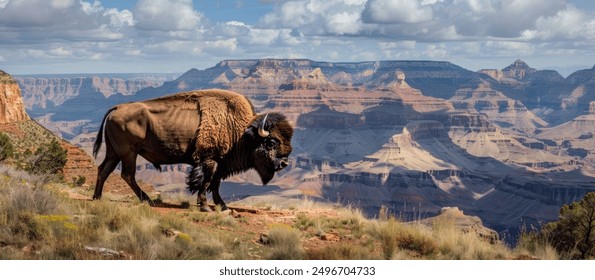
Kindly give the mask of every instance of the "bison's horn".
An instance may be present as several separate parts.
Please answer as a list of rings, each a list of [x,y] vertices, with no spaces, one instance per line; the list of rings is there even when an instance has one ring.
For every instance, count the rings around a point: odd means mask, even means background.
[[[262,124],[259,128],[258,132],[261,137],[265,138],[269,136],[270,132],[264,129],[266,122],[266,120],[268,116],[268,114],[266,114],[263,120]]]

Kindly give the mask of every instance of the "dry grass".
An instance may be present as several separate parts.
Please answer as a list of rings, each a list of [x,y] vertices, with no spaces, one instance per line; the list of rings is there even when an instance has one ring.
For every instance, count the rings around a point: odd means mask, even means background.
[[[557,260],[563,257],[566,259],[570,259],[566,256],[560,256],[556,250],[548,241],[547,236],[541,236],[536,228],[529,230],[522,228],[520,237],[519,238],[517,246],[514,248],[515,254],[522,257],[535,258],[546,260]]]
[[[469,232],[465,233],[456,227],[453,220],[445,218],[436,220],[433,225],[432,234],[438,245],[439,257],[441,259],[468,260],[483,260],[506,259],[512,258],[512,251],[503,244],[492,244],[478,236],[475,232]]]
[[[409,224],[404,224],[392,217],[385,221],[376,221],[369,224],[369,232],[380,241],[384,259],[449,259],[456,260],[509,259],[514,257],[513,252],[503,244],[493,244],[483,239],[473,232],[464,233],[451,221],[438,219],[432,228],[417,223]]]
[[[268,243],[272,248],[268,257],[268,259],[275,260],[296,260],[303,259],[305,254],[301,244],[301,235],[299,231],[289,226],[282,224],[272,224],[268,233]]]
[[[315,249],[308,252],[307,258],[313,260],[367,260],[378,259],[378,256],[373,252],[373,248],[369,246],[354,246],[351,244],[340,243],[327,246],[323,248]]]
[[[129,203],[107,201],[78,201],[67,198],[60,189],[69,187],[58,184],[46,184],[32,176],[0,165],[0,259],[236,259],[506,259],[525,258],[558,259],[555,250],[550,246],[529,238],[523,239],[515,249],[510,249],[501,244],[492,244],[473,232],[463,233],[451,220],[437,219],[431,227],[416,223],[403,223],[390,216],[383,219],[367,219],[359,209],[350,207],[335,210],[311,208],[300,210],[294,205],[278,223],[273,216],[235,217],[219,212],[204,213],[192,206],[187,209],[161,213],[145,204],[134,200]],[[266,234],[266,242],[257,243],[257,239],[260,234]],[[295,214],[291,220],[285,218]]]
[[[237,227],[239,222],[232,216],[224,213],[220,213],[216,211],[214,212],[208,212],[192,211],[188,216],[192,221],[197,222],[209,222],[213,224],[218,226],[233,227]]]
[[[66,198],[60,193],[44,187],[36,187],[5,177],[0,180],[0,257],[4,259],[98,259],[111,258],[144,259],[220,259],[224,251],[224,244],[215,237],[200,229],[190,222],[175,215],[161,215],[152,211],[148,205],[139,203],[124,205],[107,201],[76,201]],[[116,256],[103,255],[89,250],[85,247],[99,248],[122,253]],[[167,229],[175,229],[179,234],[174,237],[168,236]]]

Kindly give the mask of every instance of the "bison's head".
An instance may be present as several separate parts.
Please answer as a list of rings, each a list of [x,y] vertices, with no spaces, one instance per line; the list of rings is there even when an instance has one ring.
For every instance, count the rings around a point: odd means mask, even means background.
[[[252,143],[251,147],[256,147],[253,151],[254,167],[261,178],[263,184],[267,184],[273,177],[276,172],[281,170],[289,165],[288,157],[292,150],[291,141],[293,133],[293,129],[286,119],[285,116],[279,113],[270,113],[265,115],[257,115],[252,122],[246,131],[246,133]]]

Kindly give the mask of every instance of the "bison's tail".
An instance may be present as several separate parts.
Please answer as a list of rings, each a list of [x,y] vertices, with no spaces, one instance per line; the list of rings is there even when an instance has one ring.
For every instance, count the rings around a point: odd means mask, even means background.
[[[104,116],[104,117],[100,126],[100,128],[96,138],[96,141],[94,142],[93,151],[93,156],[96,158],[102,143],[103,139],[103,131],[105,122],[109,114],[116,109],[117,109],[117,106],[114,106],[108,110]]]

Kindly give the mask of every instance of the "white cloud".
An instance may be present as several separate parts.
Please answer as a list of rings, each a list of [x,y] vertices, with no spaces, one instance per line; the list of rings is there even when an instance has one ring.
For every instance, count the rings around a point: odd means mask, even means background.
[[[133,26],[134,24],[133,13],[128,10],[124,10],[120,11],[116,9],[112,8],[113,9],[109,9],[104,12],[104,16],[108,17],[110,21],[110,25],[113,26],[117,27],[128,26]]]
[[[46,43],[54,41],[107,40],[117,40],[123,37],[119,33],[122,28],[132,26],[132,14],[129,10],[106,9],[101,6],[100,2],[96,1],[92,4],[88,2],[70,0],[55,0],[51,1],[39,0],[17,1],[4,1],[4,7],[0,9],[0,25],[6,33],[0,34],[0,38],[7,43],[16,42],[41,42]],[[11,33],[16,36],[7,37]]]
[[[537,19],[534,29],[528,29],[523,32],[523,38],[530,40],[548,40],[555,39],[559,40],[574,39],[587,39],[591,41],[595,40],[595,19],[593,14],[587,14],[584,12],[579,10],[572,6],[568,6],[566,9],[559,11],[553,16],[542,16]]]
[[[48,54],[54,56],[70,56],[74,53],[70,50],[68,50],[63,47],[58,47],[48,51]]]
[[[262,17],[259,28],[277,28],[298,29],[305,34],[314,35],[325,35],[329,34],[344,35],[350,35],[357,34],[362,30],[360,16],[366,0],[298,0],[284,2],[275,6],[274,10]]]
[[[307,11],[306,7],[305,2],[299,1],[290,1],[279,6],[276,6],[274,11],[265,15],[262,19],[264,26],[271,27],[291,27],[289,26],[301,27],[312,22],[313,18],[313,15]]]
[[[361,31],[362,27],[361,25],[359,13],[342,12],[335,14],[329,15],[327,23],[327,30],[331,33],[340,35],[351,34],[357,34]]]
[[[267,46],[271,45],[277,40],[280,33],[280,31],[279,30],[271,29],[250,29],[248,36],[248,40],[245,42],[251,45],[258,45]]]
[[[526,42],[508,41],[487,41],[483,43],[482,49],[486,50],[497,50],[507,52],[513,52],[517,53],[521,52],[525,54],[531,53],[534,48],[531,44]]]
[[[566,0],[551,0],[546,5],[540,0],[366,0],[341,1],[337,0],[296,0],[279,2],[272,11],[261,18],[261,26],[269,28],[286,28],[297,30],[306,36],[339,35],[394,38],[398,40],[412,40],[430,42],[446,40],[453,41],[481,40],[483,38],[520,38],[525,30],[533,30],[539,19],[555,15],[566,7]]]
[[[429,5],[425,5],[416,0],[368,0],[363,11],[362,17],[365,22],[372,23],[420,23],[429,21],[433,19],[433,10]]]
[[[69,25],[69,21],[81,15],[81,11],[75,5],[76,3],[72,1],[52,1],[40,0],[18,1],[13,0],[2,3],[4,6],[0,11],[0,24],[5,26],[14,27],[44,27],[50,25]]]
[[[467,61],[495,58],[508,61],[508,57],[534,56],[539,53],[582,56],[587,60],[594,58],[595,30],[595,15],[592,10],[576,9],[570,3],[577,0],[549,0],[546,4],[539,0],[260,0],[257,7],[251,7],[246,3],[239,6],[221,2],[222,9],[238,9],[223,15],[210,13],[217,4],[209,3],[193,4],[192,0],[140,0],[129,10],[112,8],[97,0],[0,0],[0,48],[4,65],[15,65],[17,60],[51,62],[43,69],[51,69],[52,65],[71,59],[72,65],[89,60],[101,61],[106,68],[113,64],[147,65],[155,64],[158,69],[171,62],[169,69],[209,66],[222,59],[269,57],[287,58],[295,57],[319,60],[348,61],[386,59],[434,59],[449,60],[454,57],[473,57]],[[264,2],[275,6],[258,20],[245,14],[263,10]]]
[[[416,41],[401,41],[399,42],[379,42],[378,44],[379,48],[383,50],[400,49],[408,49],[410,50],[415,49],[416,45]]]
[[[238,46],[238,42],[236,38],[232,38],[228,39],[220,40],[206,42],[205,45],[205,50],[208,50],[213,53],[232,53],[236,50]]]
[[[46,55],[45,51],[36,49],[24,49],[19,51],[19,56],[23,58],[38,59],[44,58],[47,56]]]
[[[441,59],[447,57],[449,53],[448,52],[446,48],[443,44],[438,45],[430,44],[424,52],[424,57],[427,57],[433,59]]]
[[[188,30],[192,30],[198,27],[202,17],[202,14],[194,10],[191,0],[139,0],[136,5],[134,10],[134,14],[137,26],[141,29],[153,31],[165,31]]]
[[[72,7],[75,5],[75,1],[73,0],[51,0],[50,2],[52,7],[58,9],[67,9]]]
[[[90,60],[95,61],[100,61],[106,59],[106,54],[100,53],[96,53],[91,55],[87,58]]]

